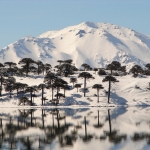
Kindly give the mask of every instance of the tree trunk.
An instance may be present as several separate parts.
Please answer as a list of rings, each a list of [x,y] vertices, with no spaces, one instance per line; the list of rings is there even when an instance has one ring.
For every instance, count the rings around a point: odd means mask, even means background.
[[[97,87],[97,92],[98,102],[99,104],[99,89]]]
[[[10,99],[12,97],[11,94],[11,89],[10,92]]]
[[[99,122],[99,109],[98,112],[98,127],[100,123]]]
[[[109,83],[108,94],[108,103],[111,103],[109,101],[110,97],[110,93],[111,85],[111,81],[109,79]]]
[[[58,86],[57,88],[57,101],[58,99]]]
[[[39,74],[39,64],[38,66],[38,76]]]
[[[86,121],[86,117],[84,117],[85,129],[85,136],[87,139],[87,132]]]
[[[60,112],[57,112],[57,119],[58,129],[60,129],[59,116],[58,118],[59,114],[58,113]]]
[[[110,135],[112,132],[111,121],[110,114],[110,110],[108,108],[108,115],[109,123]]]
[[[32,111],[31,109],[31,117],[30,124],[32,128],[33,124],[33,119],[31,118],[33,118],[32,114],[33,116]]]
[[[17,127],[20,128],[19,125],[19,118],[17,118],[17,124],[18,122]]]
[[[2,79],[2,75],[1,77],[1,93],[0,97],[2,94],[2,86],[3,82]]]
[[[53,85],[52,87],[52,101],[53,99]]]
[[[84,78],[84,96],[85,98],[85,94],[86,84],[86,78]]]
[[[54,116],[52,112],[52,119],[53,129],[54,127]]]
[[[27,61],[27,63],[26,66],[27,64],[26,76],[28,76],[29,68],[29,63]]]
[[[17,98],[18,96],[18,88],[17,90]]]
[[[31,107],[33,105],[32,102],[32,92],[30,92],[31,100]]]
[[[2,81],[3,83],[2,79],[2,75],[1,78],[1,88],[2,86]]]
[[[2,121],[2,119],[0,119],[0,126],[2,127],[3,126]]]
[[[42,124],[43,130],[45,126],[44,123],[44,110],[42,108]]]
[[[65,96],[65,87],[64,89],[64,98]]]
[[[44,90],[42,86],[42,88],[42,107],[43,105],[43,96]]]

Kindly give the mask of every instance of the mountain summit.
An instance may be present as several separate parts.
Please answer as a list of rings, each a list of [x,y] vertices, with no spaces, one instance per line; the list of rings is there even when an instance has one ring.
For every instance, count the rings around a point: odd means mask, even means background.
[[[68,27],[61,30],[55,31],[49,31],[44,33],[37,37],[26,37],[15,42],[0,50],[0,58],[1,62],[12,61],[17,63],[21,59],[25,57],[29,57],[35,60],[40,60],[46,63],[46,62],[52,64],[53,66],[57,64],[57,60],[61,60],[72,59],[78,68],[85,62],[93,67],[105,67],[109,63],[115,60],[120,62],[123,65],[128,65],[129,67],[134,64],[138,64],[142,66],[146,63],[150,63],[150,37],[143,34],[137,32],[131,29],[118,26],[113,24],[103,23],[83,22],[83,23],[73,26]]]

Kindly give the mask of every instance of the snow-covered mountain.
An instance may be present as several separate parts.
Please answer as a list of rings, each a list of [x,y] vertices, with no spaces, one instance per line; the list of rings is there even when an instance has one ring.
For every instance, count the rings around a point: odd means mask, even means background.
[[[142,66],[146,63],[150,63],[150,37],[137,32],[131,29],[118,26],[113,24],[103,23],[84,22],[78,25],[68,27],[61,30],[55,31],[49,31],[44,33],[37,37],[26,37],[15,42],[0,50],[0,58],[1,62],[12,61],[18,63],[19,60],[25,57],[29,57],[35,60],[40,60],[45,63],[49,63],[53,66],[57,64],[57,60],[73,59],[73,60],[77,67],[80,67],[82,63],[86,63],[94,67],[105,67],[109,63],[110,63],[114,60],[119,61],[123,65],[128,65],[129,67],[134,64],[138,64]]]

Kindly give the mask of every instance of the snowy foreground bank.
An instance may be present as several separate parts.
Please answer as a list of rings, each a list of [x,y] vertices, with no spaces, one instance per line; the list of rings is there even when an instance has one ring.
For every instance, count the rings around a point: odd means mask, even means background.
[[[66,90],[66,97],[64,98],[65,97],[60,98],[58,106],[64,107],[69,106],[73,107],[80,106],[84,107],[84,106],[88,107],[95,106],[106,106],[110,107],[115,106],[142,106],[146,105],[146,106],[150,105],[150,92],[148,89],[149,87],[150,77],[146,76],[139,77],[135,78],[131,75],[122,76],[116,76],[116,79],[120,81],[115,83],[113,83],[111,89],[110,104],[107,103],[107,97],[106,92],[108,89],[108,82],[102,82],[103,77],[105,76],[99,76],[93,71],[91,71],[91,73],[94,77],[96,79],[92,79],[88,80],[86,85],[87,87],[86,97],[84,97],[83,90],[83,79],[79,78],[77,78],[77,83],[81,84],[81,88],[80,88],[77,93],[77,88],[72,88],[74,84],[70,83],[70,77],[65,78],[64,76],[63,79],[69,83],[68,84],[71,88],[70,90]],[[13,91],[12,98],[9,98],[9,94],[8,92],[6,93],[3,89],[2,93],[2,97],[0,99],[0,107],[29,107],[31,106],[24,106],[18,105],[19,103],[19,99],[16,94],[16,91]],[[30,86],[42,84],[44,80],[44,76],[25,77],[21,77],[13,76],[16,78],[16,82],[26,83]],[[44,107],[47,107],[51,106],[55,107],[57,107],[52,104],[51,99],[51,89],[45,89],[44,93],[44,97],[46,97],[46,99]],[[34,97],[34,106],[31,107],[42,107],[44,106],[41,106],[41,90],[40,90],[36,92],[35,93],[36,97]],[[100,90],[99,104],[97,101],[97,90],[91,87],[95,84],[102,84],[104,88],[104,89]],[[30,100],[30,93],[27,93],[24,95],[29,97]],[[76,77],[79,75],[77,74],[75,75],[71,77]],[[59,91],[63,93],[63,89],[59,89],[61,90]],[[54,91],[54,96],[56,93],[56,91]]]

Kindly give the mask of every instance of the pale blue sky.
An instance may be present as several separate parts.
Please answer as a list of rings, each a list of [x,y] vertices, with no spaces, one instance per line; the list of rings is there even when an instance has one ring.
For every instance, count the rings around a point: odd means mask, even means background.
[[[131,28],[137,31],[145,34],[150,35],[150,0],[0,0],[0,49],[17,40],[26,36],[31,35],[35,37],[49,30],[56,30],[61,29],[65,27],[78,24],[85,21],[114,23],[114,24],[126,27]]]

